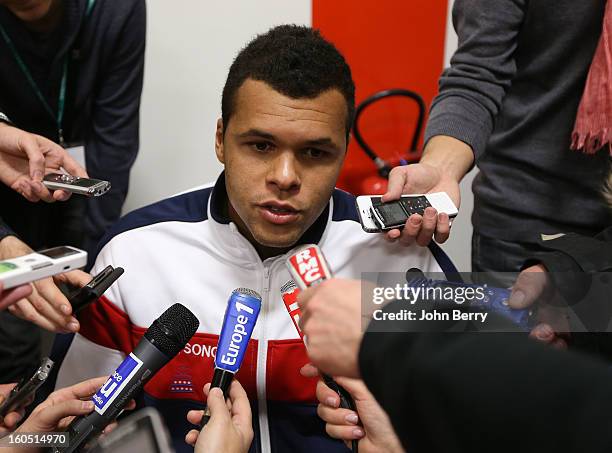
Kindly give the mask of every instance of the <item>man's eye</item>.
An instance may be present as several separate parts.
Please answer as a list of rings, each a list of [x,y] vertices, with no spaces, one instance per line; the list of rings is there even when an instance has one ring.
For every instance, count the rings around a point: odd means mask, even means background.
[[[305,152],[306,156],[313,159],[319,159],[326,156],[326,152],[322,150],[314,148],[309,148],[305,150]]]
[[[257,143],[252,143],[251,145],[256,151],[263,152],[269,151],[272,147],[271,143],[265,142],[255,142]]]

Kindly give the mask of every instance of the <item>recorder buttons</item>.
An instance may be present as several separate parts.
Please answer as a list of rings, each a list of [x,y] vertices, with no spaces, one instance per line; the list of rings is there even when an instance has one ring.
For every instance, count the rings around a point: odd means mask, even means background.
[[[53,262],[49,261],[44,261],[46,262],[42,262],[36,263],[31,265],[31,270],[36,270],[51,266]]]

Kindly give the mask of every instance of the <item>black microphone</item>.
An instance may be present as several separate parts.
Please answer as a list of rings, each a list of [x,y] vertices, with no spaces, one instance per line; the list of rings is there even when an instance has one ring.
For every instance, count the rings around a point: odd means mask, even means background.
[[[192,312],[183,305],[176,303],[169,308],[157,319],[153,323],[133,351],[125,359],[92,398],[95,405],[95,411],[87,415],[75,418],[68,428],[69,445],[65,447],[55,447],[52,451],[57,452],[69,453],[77,451],[96,435],[102,432],[105,427],[115,419],[129,402],[157,372],[181,351],[197,330],[199,322]]]
[[[226,399],[227,399],[231,383],[241,364],[261,308],[261,297],[256,291],[246,288],[237,288],[231,293],[225,313],[221,331],[218,342],[215,358],[215,368],[211,385],[211,389],[216,387],[221,389]],[[200,425],[202,429],[208,422],[211,416],[209,408],[206,404]]]

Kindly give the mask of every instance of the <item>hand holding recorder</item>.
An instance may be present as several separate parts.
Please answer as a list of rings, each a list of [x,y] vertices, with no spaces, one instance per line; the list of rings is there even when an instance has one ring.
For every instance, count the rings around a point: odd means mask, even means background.
[[[4,420],[14,418],[15,413],[21,414],[20,419],[25,408],[29,406],[34,399],[36,391],[42,386],[48,377],[54,365],[53,361],[45,357],[38,368],[34,372],[31,376],[24,377],[18,384],[14,386],[2,401],[0,405],[0,415]],[[5,425],[10,429],[11,424],[10,422]]]
[[[31,286],[27,285],[22,285],[14,288],[8,291],[4,291],[3,283],[0,281],[0,311],[4,310],[11,305],[20,300],[24,298],[29,296],[32,292]]]
[[[562,296],[556,291],[546,268],[542,263],[525,268],[518,276],[512,288],[512,293],[508,302],[510,307],[516,310],[523,310],[536,307],[538,311],[538,324],[534,326],[530,333],[530,337],[558,348],[567,348],[570,330],[566,314],[562,307],[566,302]],[[553,301],[557,302],[552,304],[548,303]]]
[[[24,415],[25,409],[25,403],[20,407],[18,407],[11,411],[6,412],[4,416],[0,417],[0,435],[13,431],[17,428],[17,424],[20,422]],[[0,405],[6,404],[8,398],[13,390],[17,385],[17,383],[12,383],[8,384],[0,384]]]
[[[72,315],[72,310],[69,302],[56,285],[51,277],[62,273],[62,277],[57,278],[71,283],[76,286],[81,286],[81,282],[91,280],[90,276],[82,271],[74,270],[86,265],[87,253],[81,250],[71,247],[57,247],[34,253],[29,247],[14,236],[7,236],[0,243],[0,281],[6,289],[33,282],[31,294],[26,298],[22,298],[8,307],[10,312],[47,330],[57,332],[75,332],[79,330],[79,323]]]
[[[382,196],[382,202],[388,202],[400,199],[401,195],[419,194],[446,193],[456,208],[460,209],[460,193],[459,182],[464,174],[456,175],[451,172],[442,170],[443,165],[435,165],[435,162],[425,163],[428,154],[424,154],[421,162],[417,164],[395,167],[390,173],[387,193]],[[439,244],[446,241],[450,234],[450,216],[445,213],[440,213],[429,206],[422,215],[413,213],[404,224],[404,229],[392,229],[386,233],[387,240],[398,241],[403,245],[409,246],[416,242],[419,246],[426,246],[433,237]],[[436,137],[430,141],[434,141]]]
[[[403,195],[397,200],[383,202],[381,196],[358,196],[356,200],[360,222],[365,232],[372,233],[387,231],[404,228],[407,221],[413,216],[424,216],[433,208],[438,214],[445,214],[450,220],[457,216],[458,211],[451,199],[445,192],[426,194]]]
[[[90,178],[81,177],[63,173],[52,173],[46,175],[42,182],[44,186],[51,190],[56,190],[83,195],[89,197],[97,197],[103,195],[109,191],[111,187],[111,182]]]
[[[32,202],[43,200],[49,202],[67,200],[70,196],[70,192],[62,190],[51,191],[41,183],[45,174],[59,172],[63,169],[76,176],[87,178],[87,173],[61,146],[41,136],[30,133],[4,123],[0,122],[0,181],[19,193]]]

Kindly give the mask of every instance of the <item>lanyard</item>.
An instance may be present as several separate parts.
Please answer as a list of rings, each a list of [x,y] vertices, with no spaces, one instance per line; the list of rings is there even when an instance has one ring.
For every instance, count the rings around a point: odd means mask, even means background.
[[[17,63],[34,92],[47,112],[56,124],[59,144],[64,147],[63,122],[65,104],[68,66],[68,54],[65,58],[62,67],[62,77],[60,83],[60,87],[58,99],[58,110],[56,115],[42,93],[31,74],[27,66],[18,52],[13,42],[2,25],[0,23],[0,31],[7,45],[11,51]],[[88,0],[86,11],[86,17],[90,17],[89,16],[96,0]]]

